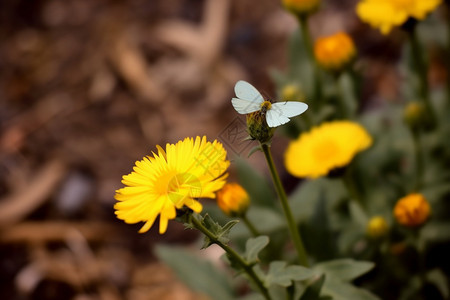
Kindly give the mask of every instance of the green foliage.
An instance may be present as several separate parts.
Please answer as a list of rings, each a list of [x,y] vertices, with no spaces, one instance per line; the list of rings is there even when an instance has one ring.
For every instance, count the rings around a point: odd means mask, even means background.
[[[215,221],[206,213],[205,216],[200,218],[200,222],[216,237],[219,242],[226,244],[230,241],[229,236],[230,231],[233,227],[235,225],[240,221],[236,220],[232,220],[228,222],[223,226],[220,225]],[[202,248],[206,248],[215,243],[211,238],[205,235],[204,242]]]
[[[323,274],[315,280],[310,284],[307,287],[299,299],[300,300],[327,300],[332,299],[331,297],[327,296],[320,296],[322,287],[325,281],[325,274]]]
[[[373,262],[368,262],[356,261],[352,259],[337,259],[334,260],[317,264],[314,266],[314,270],[318,271],[319,273],[323,273],[327,275],[327,277],[340,279],[338,280],[349,282],[368,272],[375,267]]]
[[[293,265],[287,266],[287,263],[284,261],[274,261],[270,263],[268,272],[265,276],[264,282],[266,287],[270,287],[272,285],[278,285],[284,287],[288,287],[292,285],[293,281],[301,281],[310,278],[315,274],[309,269],[298,265]]]
[[[260,236],[256,238],[251,238],[247,240],[245,253],[244,256],[246,260],[249,264],[254,264],[259,261],[258,260],[258,256],[259,252],[267,246],[269,242],[269,238],[266,236]]]
[[[209,262],[188,252],[187,250],[170,246],[157,245],[154,252],[158,258],[172,269],[180,280],[181,280],[194,290],[208,295],[212,299],[231,300],[236,298],[233,287],[230,280],[223,271],[215,267]]]

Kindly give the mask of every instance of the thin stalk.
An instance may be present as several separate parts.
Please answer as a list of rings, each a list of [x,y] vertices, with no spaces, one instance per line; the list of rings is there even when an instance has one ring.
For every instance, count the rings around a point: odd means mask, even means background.
[[[254,237],[260,236],[261,235],[254,225],[253,224],[248,218],[246,214],[243,214],[241,217],[242,220]]]
[[[240,255],[233,249],[227,245],[219,241],[218,237],[206,228],[195,216],[191,215],[190,220],[193,225],[197,229],[209,238],[212,242],[216,244],[220,247],[242,267],[244,271],[256,285],[266,300],[271,300],[271,298],[266,287],[258,276],[254,271],[252,265],[250,264]]]
[[[309,31],[308,20],[307,16],[299,16],[298,19],[302,36],[302,40],[310,62],[312,66],[312,70],[313,74],[312,75],[314,80],[313,85],[314,83],[314,88],[313,92],[314,102],[318,104],[315,107],[318,112],[322,103],[322,97],[323,99],[322,91],[321,82],[319,74],[319,67],[315,58],[313,47],[312,39]]]
[[[300,264],[307,267],[309,266],[307,256],[306,250],[305,250],[301,236],[289,205],[285,191],[282,185],[277,171],[268,145],[266,144],[260,144],[267,161],[274,184],[282,205],[283,211],[285,215],[290,233],[295,247],[297,251],[298,257]]]
[[[345,102],[344,96],[340,82],[340,73],[339,75],[333,76],[334,84],[336,95],[336,96],[338,99],[338,105],[341,112],[341,117],[344,119],[348,119],[349,117],[349,109],[347,109],[347,106]]]
[[[436,115],[431,103],[429,93],[429,89],[428,80],[427,76],[428,72],[426,63],[422,54],[423,52],[417,36],[417,27],[415,27],[409,35],[411,50],[414,62],[415,62],[415,71],[419,78],[419,95],[424,103],[426,109],[429,115],[429,118],[432,126],[436,126]]]
[[[419,130],[416,130],[412,129],[412,134],[414,146],[415,157],[416,179],[415,183],[414,188],[416,191],[420,189],[422,185],[424,169],[423,152],[420,139],[420,134]]]
[[[356,187],[354,183],[354,181],[352,177],[351,166],[348,166],[343,176],[343,181],[346,188],[349,193],[351,199],[353,199],[355,204],[357,205],[365,212],[361,194],[360,193]]]

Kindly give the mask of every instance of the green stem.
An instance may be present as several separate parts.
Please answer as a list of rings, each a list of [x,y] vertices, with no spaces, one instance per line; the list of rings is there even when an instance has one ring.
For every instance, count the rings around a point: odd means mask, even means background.
[[[268,145],[266,144],[260,144],[268,164],[271,174],[276,190],[281,202],[282,206],[287,222],[290,233],[295,247],[297,251],[298,257],[300,264],[307,267],[309,266],[306,252],[299,231],[288,202],[286,194],[282,185],[277,171]]]
[[[189,219],[196,229],[197,229],[209,238],[212,242],[216,244],[220,247],[236,262],[242,267],[245,272],[256,285],[266,300],[271,300],[271,298],[266,287],[258,276],[254,271],[252,265],[250,264],[240,255],[233,249],[227,245],[221,242],[216,235],[215,235],[204,226],[194,215],[190,215]]]
[[[302,38],[304,45],[305,50],[308,56],[310,62],[312,66],[312,76],[314,80],[313,85],[313,103],[317,103],[316,107],[315,107],[318,112],[322,104],[322,97],[323,99],[322,91],[321,82],[319,74],[319,67],[316,60],[313,49],[313,44],[311,36],[309,31],[308,20],[308,16],[299,16],[298,19],[300,26]]]
[[[349,193],[350,197],[354,202],[357,205],[365,212],[364,206],[363,204],[362,197],[359,192],[354,183],[354,181],[352,177],[351,166],[347,166],[347,170],[345,170],[345,173],[343,177],[343,181],[345,186]]]
[[[429,88],[427,75],[428,73],[427,66],[423,56],[423,51],[418,39],[417,34],[417,26],[410,32],[409,36],[411,48],[411,51],[415,65],[414,71],[416,72],[419,79],[419,95],[424,103],[426,109],[429,116],[430,124],[433,128],[436,124],[436,115],[431,103],[429,95]]]
[[[416,164],[415,162],[416,172],[416,179],[414,187],[415,192],[421,188],[422,184],[424,169],[423,153],[421,145],[420,137],[420,133],[419,130],[416,130],[412,129],[412,134],[414,146],[415,158]]]
[[[334,81],[336,96],[338,98],[338,102],[339,108],[341,112],[341,117],[344,119],[348,119],[349,117],[349,110],[346,105],[343,92],[341,87],[340,80],[340,75],[335,75],[337,76],[333,76],[334,80]]]
[[[254,237],[260,236],[261,235],[254,225],[253,224],[248,218],[246,214],[243,214],[241,217],[242,220]]]

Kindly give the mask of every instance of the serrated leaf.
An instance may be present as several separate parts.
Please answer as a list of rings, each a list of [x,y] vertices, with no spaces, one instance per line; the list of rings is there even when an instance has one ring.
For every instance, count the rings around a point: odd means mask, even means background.
[[[167,265],[175,272],[176,276],[188,286],[194,290],[207,295],[212,299],[220,299],[229,300],[236,299],[230,280],[222,270],[217,269],[209,262],[189,253],[185,250],[180,248],[170,247],[161,245],[157,245],[154,252],[160,261],[164,262]]]
[[[236,220],[232,220],[225,224],[223,227],[212,219],[209,215],[210,214],[205,214],[205,216],[200,220],[204,226],[216,236],[218,241],[219,241],[224,244],[226,244],[230,241],[229,236],[230,231],[234,225],[235,225],[240,221]],[[206,248],[215,243],[216,242],[212,240],[207,236],[204,237],[204,242],[202,248]]]
[[[222,227],[221,226],[220,232],[216,235],[218,236],[218,240],[223,243],[226,244],[230,241],[229,236],[230,231],[238,222],[239,224],[239,220],[231,220]]]
[[[356,261],[352,259],[337,259],[318,264],[314,266],[314,270],[325,273],[328,277],[332,278],[336,278],[341,281],[348,282],[366,273],[372,269],[375,265],[374,263],[365,261]]]
[[[277,261],[270,263],[268,272],[266,276],[265,283],[266,287],[270,287],[272,285],[279,285],[285,287],[287,287],[291,285],[293,281],[298,281],[307,279],[313,276],[314,272],[307,268],[301,266],[295,265],[287,266],[286,267],[287,263],[283,261]]]
[[[246,259],[248,263],[253,264],[251,263],[256,263],[258,260],[258,255],[260,251],[266,247],[269,242],[269,238],[266,236],[259,236],[259,237],[247,239],[249,240],[246,243],[245,259]]]

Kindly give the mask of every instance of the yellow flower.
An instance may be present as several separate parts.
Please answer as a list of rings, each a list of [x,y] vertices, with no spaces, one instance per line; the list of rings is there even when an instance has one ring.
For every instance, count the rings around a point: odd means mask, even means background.
[[[317,61],[323,68],[328,70],[335,71],[342,69],[346,65],[354,58],[356,54],[356,50],[353,41],[349,35],[343,32],[339,32],[335,34],[325,37],[320,38],[316,40],[314,48],[314,53]]]
[[[128,223],[146,222],[140,230],[141,233],[148,231],[159,214],[160,218],[159,230],[161,234],[167,230],[168,220],[176,218],[176,210],[186,206],[197,213],[202,211],[202,205],[193,198],[215,198],[215,192],[223,188],[227,176],[226,171],[230,163],[226,158],[226,152],[221,143],[216,141],[208,142],[205,137],[187,138],[175,144],[167,144],[165,152],[161,147],[157,146],[158,154],[152,152],[153,156],[144,157],[142,161],[137,161],[131,174],[123,176],[122,183],[127,186],[116,191],[115,199],[119,201],[114,206],[117,217]]]
[[[302,15],[310,13],[316,10],[320,4],[320,0],[282,0],[282,2],[285,8],[295,14]]]
[[[373,27],[378,28],[384,34],[388,34],[394,26],[399,26],[406,22],[408,18],[412,17],[418,20],[422,20],[439,5],[442,3],[442,0],[363,0],[358,3],[356,10],[358,15],[363,21],[368,23]]]
[[[301,89],[297,86],[293,84],[287,84],[282,87],[281,94],[281,99],[284,101],[297,101],[306,102],[305,97]]]
[[[308,132],[302,133],[297,140],[291,142],[285,154],[285,165],[289,173],[298,177],[305,177],[316,178],[328,174],[331,170],[345,166],[350,163],[354,156],[359,152],[368,148],[372,143],[372,138],[363,127],[356,123],[349,121],[332,121],[313,128]]]
[[[378,238],[384,236],[387,232],[389,228],[389,227],[386,221],[383,217],[379,216],[376,216],[371,218],[368,224],[367,229],[367,234],[372,238]]]
[[[405,226],[414,227],[423,224],[428,218],[431,212],[431,209],[429,204],[425,197],[421,194],[417,193],[412,193],[400,199],[396,204],[393,211],[395,217],[398,223]]]
[[[217,194],[217,203],[221,210],[226,214],[230,216],[237,216],[241,215],[245,213],[249,205],[250,201],[249,196],[243,187],[236,183],[227,183]]]

